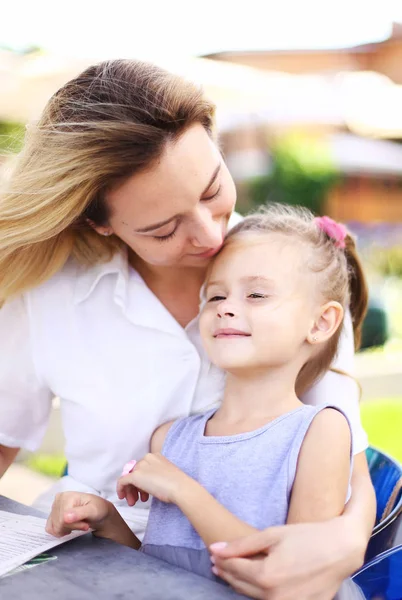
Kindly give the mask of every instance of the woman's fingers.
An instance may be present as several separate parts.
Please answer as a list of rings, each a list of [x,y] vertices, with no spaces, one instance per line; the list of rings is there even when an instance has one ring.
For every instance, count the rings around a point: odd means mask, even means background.
[[[262,589],[258,587],[248,580],[239,577],[237,572],[246,570],[248,574],[248,566],[240,566],[236,563],[247,562],[251,562],[246,559],[237,558],[235,559],[228,559],[222,562],[226,563],[230,563],[229,568],[221,569],[217,563],[212,569],[215,574],[223,579],[234,589],[239,593],[249,596],[258,600],[262,600],[267,597]]]
[[[254,584],[261,579],[261,573],[264,567],[263,562],[265,557],[249,559],[245,558],[235,558],[225,559],[216,557],[214,566],[223,574],[221,576],[226,579],[226,577],[232,577],[237,580],[246,582],[252,584]]]
[[[211,545],[209,548],[213,556],[218,556],[226,558],[233,557],[243,557],[252,556],[261,553],[267,553],[269,547],[276,543],[281,538],[283,527],[272,527],[265,530],[234,541],[229,543],[219,542]]]

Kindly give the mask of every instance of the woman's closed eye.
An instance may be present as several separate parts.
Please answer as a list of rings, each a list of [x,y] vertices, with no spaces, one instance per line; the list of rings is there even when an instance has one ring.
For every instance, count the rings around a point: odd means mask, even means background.
[[[160,242],[166,241],[172,239],[175,235],[177,231],[179,225],[177,225],[173,231],[165,235],[156,236],[153,236],[154,239]],[[211,195],[207,197],[203,197],[200,202],[206,202],[211,201],[217,198],[219,195],[221,191],[222,187],[220,184],[216,192]]]
[[[154,239],[161,242],[166,241],[173,238],[175,235],[177,231],[177,226],[173,231],[165,235],[159,236],[153,236]]]
[[[211,201],[218,197],[221,191],[222,187],[220,184],[217,190],[217,191],[212,194],[208,196],[204,196],[201,200],[202,202],[206,202]]]

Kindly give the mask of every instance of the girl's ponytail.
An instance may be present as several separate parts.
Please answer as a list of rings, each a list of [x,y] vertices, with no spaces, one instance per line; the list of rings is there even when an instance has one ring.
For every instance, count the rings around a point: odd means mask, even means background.
[[[345,241],[345,247],[344,251],[347,262],[349,274],[350,304],[350,310],[353,324],[355,348],[356,350],[360,347],[362,327],[367,310],[368,300],[368,289],[361,262],[357,253],[355,242],[352,236],[347,234]]]

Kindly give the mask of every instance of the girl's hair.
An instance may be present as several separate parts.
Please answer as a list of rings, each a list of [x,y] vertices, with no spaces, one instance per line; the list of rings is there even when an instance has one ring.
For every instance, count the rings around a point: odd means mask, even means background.
[[[160,157],[167,143],[175,140],[189,127],[199,122],[212,137],[214,105],[204,98],[201,90],[194,84],[151,64],[128,60],[113,60],[90,67],[59,90],[49,101],[39,122],[28,128],[25,144],[0,200],[0,305],[9,297],[39,284],[61,269],[70,256],[87,265],[110,258],[123,243],[114,236],[109,238],[100,236],[88,225],[88,218],[98,225],[106,225],[109,216],[104,193],[122,179],[149,167]]]
[[[317,276],[317,286],[325,302],[337,300],[345,309],[350,308],[354,333],[355,348],[360,345],[362,323],[367,310],[368,290],[361,262],[357,254],[355,242],[352,236],[347,231],[344,249],[337,247],[336,241],[320,228],[312,213],[306,208],[277,204],[271,204],[248,216],[229,232],[224,243],[224,247],[231,245],[249,233],[255,234],[280,233],[300,241],[310,250],[306,267]],[[342,326],[335,333],[319,352],[304,365],[297,378],[296,389],[298,394],[303,393],[329,369],[337,353]]]

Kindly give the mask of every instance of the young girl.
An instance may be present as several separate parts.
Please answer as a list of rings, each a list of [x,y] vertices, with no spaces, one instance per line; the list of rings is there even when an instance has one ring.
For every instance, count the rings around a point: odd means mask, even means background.
[[[306,209],[273,205],[245,219],[230,231],[221,250],[209,270],[205,285],[200,327],[203,342],[212,362],[228,373],[222,406],[206,413],[163,424],[153,435],[150,453],[118,480],[117,493],[131,505],[153,496],[151,512],[142,547],[143,551],[205,576],[217,573],[209,558],[208,546],[222,540],[228,541],[274,525],[325,520],[341,514],[349,495],[352,447],[349,423],[341,411],[324,403],[317,407],[303,405],[298,395],[326,372],[335,357],[346,307],[350,305],[356,342],[367,304],[367,289],[353,240],[343,226],[326,217],[316,218]],[[66,510],[69,492],[57,498],[48,521],[48,532],[61,536],[72,529],[93,529],[97,534],[139,549],[141,544],[111,504],[99,497],[84,495],[73,509]]]

